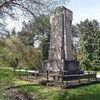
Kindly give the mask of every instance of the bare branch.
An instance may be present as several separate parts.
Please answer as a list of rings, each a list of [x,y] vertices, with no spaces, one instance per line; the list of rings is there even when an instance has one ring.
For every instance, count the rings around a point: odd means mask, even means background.
[[[10,1],[6,1],[1,4],[0,5],[0,9],[5,8],[3,7],[8,7],[13,1],[17,1],[15,0],[8,0]]]
[[[35,14],[30,10],[28,8],[21,4],[15,3],[13,3],[14,5],[18,7],[19,5],[19,8],[23,9],[21,10],[25,10],[28,11],[32,16],[33,14],[34,18],[36,18]]]

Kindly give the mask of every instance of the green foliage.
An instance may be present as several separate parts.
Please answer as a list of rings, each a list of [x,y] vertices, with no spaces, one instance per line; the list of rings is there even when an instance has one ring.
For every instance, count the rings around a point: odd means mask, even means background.
[[[26,24],[27,23],[23,22],[23,26],[22,31],[17,34],[14,28],[11,35],[10,34],[4,39],[2,39],[0,40],[2,48],[0,50],[0,54],[1,58],[0,63],[3,67],[3,63],[5,67],[6,66],[13,67],[13,69],[15,65],[18,67],[26,69],[39,69],[41,65],[42,61],[42,59],[47,59],[48,57],[48,53],[50,37],[50,29],[49,16],[45,15],[42,15],[38,17],[34,20]],[[34,46],[36,42],[37,41],[38,41],[38,45],[39,45],[37,48]],[[16,65],[16,62],[16,58],[18,58],[18,61]]]
[[[80,24],[77,24],[78,29],[81,34],[80,43],[80,54],[79,58],[82,68],[88,70],[98,70],[96,69],[100,70],[100,31],[99,24],[96,20],[90,21],[87,19],[83,22],[80,22]]]
[[[44,60],[48,59],[48,55],[49,47],[49,42],[46,41],[48,41],[45,37],[41,37],[40,41],[41,41],[40,45],[39,46],[42,52],[43,60]]]
[[[48,51],[49,47],[50,37],[51,27],[49,21],[49,16],[47,15],[40,15],[42,16],[38,16],[35,20],[33,20],[26,24],[27,23],[23,22],[23,28],[21,32],[20,31],[19,36],[25,45],[31,45],[35,46],[35,44],[38,40],[38,46],[39,44],[38,48],[39,47],[42,53],[43,59],[48,59]]]
[[[41,15],[34,20],[29,23],[30,29],[32,31],[36,34],[35,35],[43,36],[46,35],[46,37],[49,33],[50,35],[51,26],[50,28],[49,17],[48,15]]]
[[[10,37],[3,40],[5,44],[0,50],[0,57],[1,55],[0,60],[0,64],[3,65],[4,63],[4,66],[12,67],[15,68],[13,67],[18,67],[26,69],[26,68],[29,69],[39,69],[40,66],[42,61],[41,58],[42,60],[42,54],[40,50],[35,48],[32,46],[27,46],[24,44],[23,43],[20,39],[19,37],[12,35]],[[15,60],[18,59],[18,61]]]

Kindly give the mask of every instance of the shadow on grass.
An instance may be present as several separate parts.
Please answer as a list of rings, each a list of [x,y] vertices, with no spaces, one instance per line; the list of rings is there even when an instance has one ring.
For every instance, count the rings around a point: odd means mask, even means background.
[[[19,88],[26,86],[24,87],[31,86],[40,86],[40,84],[28,84],[24,85],[14,86],[11,86],[5,89],[6,90]]]
[[[70,87],[70,85],[67,87],[64,88],[68,89],[72,89],[80,87],[88,86],[93,85],[100,84],[100,81],[93,81],[95,82],[86,83],[82,83],[78,85],[71,85]]]

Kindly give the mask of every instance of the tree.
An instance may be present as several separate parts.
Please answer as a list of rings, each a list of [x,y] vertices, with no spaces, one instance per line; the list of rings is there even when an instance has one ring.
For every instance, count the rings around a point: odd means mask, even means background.
[[[49,47],[50,43],[49,45],[50,41],[47,40],[49,39],[45,37],[41,37],[40,42],[39,48],[41,49],[42,53],[42,58],[43,60],[47,60],[48,59]]]
[[[73,51],[73,55],[75,60],[78,60],[77,56],[78,56],[80,45],[79,46],[80,42],[80,34],[78,30],[77,26],[73,25],[72,28],[72,39],[73,45],[72,43]]]
[[[43,59],[48,59],[48,53],[50,38],[51,26],[49,22],[49,16],[47,15],[42,15],[36,18],[37,19],[30,21],[27,25],[24,21],[23,26],[23,27],[21,32],[19,32],[19,36],[23,42],[24,44],[34,46],[36,42],[37,41],[38,41],[38,45],[40,46],[38,46],[41,50],[43,55]]]
[[[42,58],[42,54],[40,50],[40,49],[37,48],[37,49],[32,46],[29,46],[28,44],[28,46],[23,43],[22,42],[18,36],[10,35],[8,38],[2,39],[0,41],[1,44],[0,45],[2,48],[0,48],[0,67],[4,66],[11,67],[18,67],[16,68],[20,67],[24,69],[39,69],[40,65],[41,67]],[[18,59],[18,61],[15,60]]]
[[[3,26],[1,27],[0,28],[0,34],[3,34],[4,35],[8,32],[4,25],[6,25],[5,22],[6,24],[5,20],[6,22],[5,17],[6,19],[9,15],[9,17],[14,19],[19,17],[17,16],[16,18],[16,15],[18,15],[20,11],[21,14],[22,12],[21,16],[25,15],[25,16],[30,18],[28,19],[34,18],[32,17],[37,18],[37,16],[38,16],[45,13],[46,14],[50,12],[52,9],[52,12],[54,8],[58,6],[61,2],[61,0],[58,1],[60,2],[56,2],[59,0],[0,0],[0,18],[4,21],[0,21],[0,26]]]
[[[8,32],[6,28],[5,29],[6,23],[5,17],[6,19],[9,15],[9,17],[15,19],[17,14],[18,14],[19,10],[20,11],[24,12],[22,13],[27,12],[29,14],[30,14],[35,17],[35,14],[31,11],[30,7],[34,4],[35,5],[39,5],[37,6],[43,5],[42,2],[35,0],[30,0],[32,1],[28,0],[0,0],[0,18],[3,20],[0,20],[0,27],[1,25],[0,30],[0,34],[3,35],[7,34]]]
[[[80,24],[77,24],[77,27],[80,34],[81,32],[80,43],[80,55],[79,57],[82,68],[85,69],[89,70],[100,69],[100,29],[99,24],[96,20],[90,21],[87,19],[83,22],[81,20]]]

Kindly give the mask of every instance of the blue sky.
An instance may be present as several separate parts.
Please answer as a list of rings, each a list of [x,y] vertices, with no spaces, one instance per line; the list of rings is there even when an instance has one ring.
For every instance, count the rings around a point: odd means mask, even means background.
[[[96,21],[97,19],[99,23],[100,21],[100,0],[70,0],[70,1],[66,6],[67,8],[73,11],[73,24],[80,23],[78,22],[83,21],[87,18],[90,20],[96,19]],[[8,18],[8,24],[9,22],[8,27],[10,29],[11,29],[15,26],[19,26],[15,28],[17,29],[17,31],[21,29],[21,22],[24,18],[23,17],[17,22],[16,23]]]
[[[100,22],[100,0],[70,0],[70,1],[66,7],[71,10],[73,11],[73,24],[78,23],[81,21],[83,21],[87,18],[91,20],[95,19],[99,21],[97,22]]]

